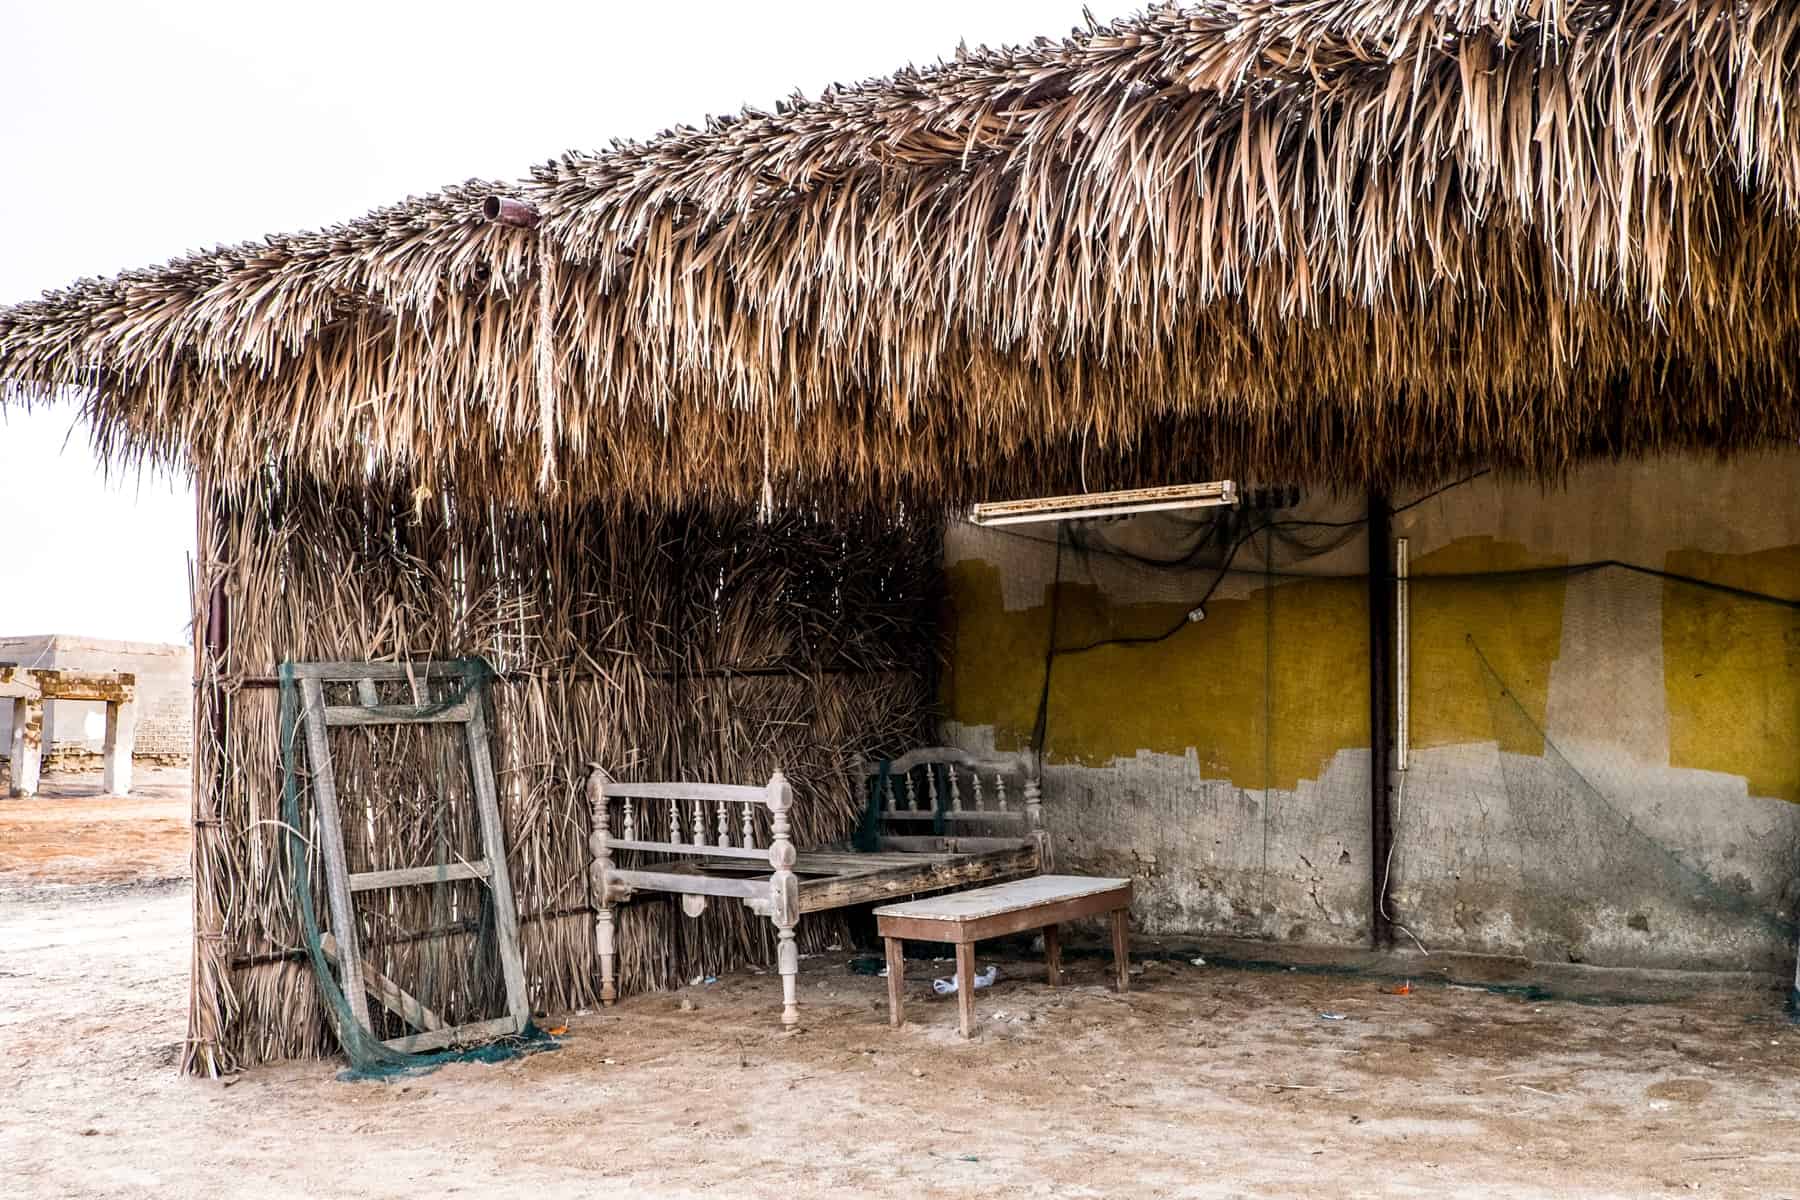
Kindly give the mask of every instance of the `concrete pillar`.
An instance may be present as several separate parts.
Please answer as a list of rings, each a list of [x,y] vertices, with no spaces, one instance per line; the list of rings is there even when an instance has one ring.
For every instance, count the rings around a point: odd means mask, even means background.
[[[106,718],[103,754],[103,788],[108,795],[127,796],[131,789],[136,716],[134,699],[116,703],[107,703],[105,707]]]
[[[43,702],[35,699],[15,699],[13,703],[13,716],[11,750],[11,795],[18,797],[36,796],[39,786],[43,733]]]

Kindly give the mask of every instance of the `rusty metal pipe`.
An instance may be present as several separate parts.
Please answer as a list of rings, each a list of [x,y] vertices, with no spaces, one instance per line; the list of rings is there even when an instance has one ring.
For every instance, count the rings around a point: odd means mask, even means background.
[[[510,197],[491,195],[482,200],[482,213],[485,220],[521,228],[535,228],[540,222],[541,216],[536,207],[527,202]]]

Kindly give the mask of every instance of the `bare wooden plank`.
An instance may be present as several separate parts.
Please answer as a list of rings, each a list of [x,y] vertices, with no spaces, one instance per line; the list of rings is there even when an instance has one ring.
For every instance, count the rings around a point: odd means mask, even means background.
[[[972,1037],[974,1020],[973,1010],[975,986],[975,963],[974,948],[972,944],[957,944],[955,953],[957,970],[957,993],[960,1033],[963,1038]]]
[[[383,1006],[416,1029],[431,1031],[447,1028],[447,1022],[433,1010],[426,1006],[365,960],[361,964],[366,984]],[[321,949],[328,960],[341,966],[337,942],[331,933],[327,932],[321,936]]]
[[[883,936],[964,944],[1031,930],[1124,909],[1129,905],[1131,892],[1128,884],[1125,888],[969,919],[933,919],[928,917],[884,915],[877,912],[877,931]]]
[[[612,881],[634,889],[689,895],[703,895],[745,899],[766,899],[771,892],[767,879],[734,879],[698,874],[622,869],[615,868],[608,873]]]
[[[356,682],[362,680],[418,680],[468,677],[468,667],[464,664],[439,660],[421,660],[413,662],[388,662],[338,661],[294,663],[290,665],[296,678],[335,682]]]
[[[701,845],[614,838],[608,837],[607,842],[608,848],[721,858],[736,858],[760,861],[766,865],[769,861],[769,852],[765,849],[722,846],[707,844]]]
[[[947,854],[983,854],[1014,849],[1026,843],[1024,838],[1012,837],[955,836],[951,837],[919,836],[882,836],[879,841],[883,849],[901,852],[937,852]]]
[[[514,1022],[513,1033],[523,1029],[531,1016],[519,944],[518,920],[507,861],[504,831],[498,808],[497,784],[490,756],[485,711],[478,690],[469,696],[469,714],[464,730],[485,859],[489,868],[496,940],[506,987],[509,1011]]]
[[[902,775],[924,766],[953,764],[990,772],[1029,774],[1032,768],[1031,758],[1024,754],[974,752],[955,747],[926,747],[911,751],[887,763],[889,778]],[[866,777],[879,774],[881,763],[877,760],[867,760],[862,763],[862,772]]]
[[[885,938],[888,992],[890,1008],[890,1025],[896,1027],[903,1023],[904,960],[903,941],[897,938]]]
[[[408,886],[432,884],[437,882],[490,877],[491,870],[485,860],[469,863],[448,863],[442,866],[427,866],[358,873],[348,877],[349,888],[353,892]]]
[[[608,781],[602,784],[602,792],[608,799],[626,797],[656,799],[719,801],[744,804],[767,804],[767,787],[687,782],[643,782],[635,783]]]
[[[510,1016],[451,1027],[429,1032],[386,1040],[382,1044],[390,1049],[405,1053],[420,1053],[447,1048],[454,1045],[473,1044],[523,1032],[524,1025]]]
[[[916,866],[896,867],[876,873],[799,881],[801,913],[814,912],[867,903],[891,900],[907,896],[1031,874],[1037,870],[1037,849],[1032,845],[992,854],[922,862]]]
[[[799,851],[800,860],[824,864],[839,864],[849,867],[871,867],[882,869],[889,867],[912,867],[927,862],[951,862],[962,856],[940,852],[913,853],[873,851],[867,852],[834,848]]]
[[[1114,966],[1118,991],[1122,993],[1129,990],[1129,949],[1128,908],[1119,908],[1112,913],[1111,937]]]
[[[324,710],[326,724],[330,727],[428,723],[462,723],[471,718],[471,700],[465,699],[446,706],[422,705],[358,705],[326,706]]]
[[[362,960],[351,892],[346,883],[349,875],[343,841],[343,832],[324,717],[323,685],[316,677],[300,679],[307,753],[318,826],[317,840],[326,870],[328,907],[333,933],[342,951],[339,964],[342,989],[354,1019],[366,1030],[371,1028],[362,970]]]
[[[945,920],[970,920],[1081,897],[1130,889],[1129,879],[1064,875],[1038,875],[1032,877],[948,895],[883,906],[874,914]]]

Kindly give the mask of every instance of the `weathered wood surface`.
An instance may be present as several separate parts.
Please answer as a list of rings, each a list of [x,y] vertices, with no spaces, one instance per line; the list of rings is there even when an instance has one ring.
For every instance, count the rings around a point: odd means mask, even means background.
[[[690,917],[704,909],[697,897],[737,898],[772,921],[777,930],[777,965],[783,988],[782,1024],[790,1026],[798,1022],[796,979],[799,960],[793,930],[803,914],[1035,873],[1042,859],[1037,837],[949,839],[908,839],[925,854],[890,846],[871,854],[835,847],[801,852],[792,844],[789,819],[792,791],[779,771],[765,787],[673,781],[617,782],[596,767],[587,784],[592,817],[590,891],[596,910],[595,932],[604,1003],[616,1000],[616,905],[640,891],[681,895]],[[751,817],[758,805],[768,808],[770,843],[766,850],[754,846]],[[618,866],[616,852],[669,856],[631,869]],[[741,806],[741,845],[730,845],[738,826],[724,809],[729,803]],[[1006,818],[1013,812],[969,812],[969,820]],[[616,803],[626,836],[613,837]],[[986,794],[998,805],[1006,792],[996,787]],[[974,804],[983,794],[971,781],[969,799]],[[748,868],[766,861],[767,871]],[[667,841],[654,837],[666,827]]]
[[[382,1044],[390,1049],[404,1053],[423,1053],[446,1048],[455,1045],[471,1045],[520,1033],[524,1027],[512,1015],[386,1040]]]
[[[1014,909],[988,916],[964,920],[877,915],[878,930],[887,935],[952,943],[972,942],[1038,929],[1050,923],[1064,924],[1081,918],[1101,915],[1129,905],[1131,891],[1128,886],[1120,890],[1052,902],[1028,908]]]
[[[324,710],[326,724],[331,727],[426,723],[463,723],[471,718],[470,700],[465,700],[444,706],[424,705],[327,705]]]
[[[485,860],[466,863],[447,863],[442,866],[426,866],[385,870],[351,874],[347,879],[352,892],[409,886],[424,885],[473,878],[485,879],[491,877],[491,870]]]
[[[430,1031],[447,1028],[447,1022],[433,1010],[426,1006],[364,959],[361,964],[362,975],[369,990],[388,1010],[416,1029]],[[329,931],[321,934],[321,949],[328,961],[341,968],[340,952],[335,938]]]
[[[905,939],[954,943],[957,963],[959,1025],[963,1037],[973,1036],[974,944],[987,938],[1041,928],[1044,932],[1047,979],[1054,987],[1062,982],[1060,923],[1110,912],[1115,976],[1121,993],[1129,989],[1128,913],[1131,896],[1130,880],[1063,876],[1046,876],[875,909],[878,931],[884,939],[890,969],[890,1024],[897,1025],[902,1021],[903,995],[894,983],[894,963],[903,961]]]
[[[719,858],[732,858],[750,860],[766,864],[768,860],[768,850],[756,848],[708,844],[674,843],[609,837],[607,844],[611,850],[632,850],[668,854],[697,855]]]
[[[602,784],[602,794],[608,798],[634,798],[715,801],[744,804],[765,804],[769,801],[767,787],[665,781],[634,783],[607,781]]]
[[[965,1038],[972,1037],[974,1022],[975,962],[974,947],[972,943],[958,943],[955,949],[955,956],[957,976],[957,998],[960,1033]]]
[[[1118,991],[1123,992],[1129,991],[1129,943],[1128,908],[1120,908],[1113,911],[1111,932],[1112,940],[1113,961]]]
[[[1038,869],[1036,846],[1024,845],[986,854],[933,858],[917,864],[898,864],[877,872],[849,874],[801,881],[800,888],[801,912],[814,912],[961,887],[965,885],[1032,874]]]
[[[351,893],[348,884],[349,874],[326,726],[323,720],[323,686],[318,678],[307,677],[300,680],[308,765],[317,819],[317,844],[326,869],[326,890],[331,929],[341,949],[339,967],[343,993],[354,1018],[364,1030],[372,1030],[362,976],[362,958]]]
[[[492,764],[485,710],[478,694],[471,697],[469,717],[464,726],[470,772],[473,782],[485,861],[491,873],[489,890],[495,922],[495,939],[501,963],[513,1033],[522,1032],[530,1020],[530,1008],[519,942],[519,926],[506,855],[504,830],[498,806],[496,779]]]
[[[468,677],[459,665],[431,662],[417,664],[295,663],[302,699],[303,723],[331,927],[320,939],[336,963],[352,1016],[364,1030],[373,1033],[366,996],[372,991],[385,1006],[415,1027],[435,1021],[440,1027],[383,1042],[390,1048],[413,1053],[523,1032],[531,1015],[519,943],[518,920],[508,867],[484,706],[478,691],[439,712],[431,705],[368,705],[377,695],[376,680],[407,680],[417,700],[424,700],[423,680]],[[477,861],[350,874],[348,870],[328,736],[330,727],[424,723],[461,723],[483,857]],[[491,897],[495,939],[507,1000],[507,1016],[450,1027],[396,982],[374,972],[361,955],[354,901],[356,892],[469,878],[485,880]],[[332,706],[325,703],[325,683],[354,683],[359,705]]]
[[[1018,837],[977,836],[884,836],[879,840],[883,849],[901,852],[921,852],[951,854],[981,854],[1019,848],[1025,840]]]
[[[918,748],[886,763],[866,761],[860,767],[865,787],[880,792],[875,798],[881,848],[902,850],[961,849],[979,853],[1009,839],[998,835],[1013,827],[1019,832],[1012,840],[1035,843],[1041,870],[1049,867],[1053,848],[1043,825],[1041,787],[1032,757],[1022,754],[972,752],[956,747]],[[899,831],[925,821],[941,829],[953,823],[986,826],[988,845],[964,844],[968,839],[921,838]]]
[[[640,890],[746,899],[765,899],[769,893],[769,877],[730,878],[692,872],[658,871],[613,868],[609,874],[614,884],[629,890]]]
[[[903,940],[896,938],[885,938],[885,943],[890,1020],[890,1025],[896,1027],[903,1023],[904,971]]]
[[[428,679],[462,679],[467,677],[467,669],[461,664],[437,660],[421,660],[413,662],[356,662],[340,661],[293,663],[291,667],[296,678],[356,684],[361,692],[363,680],[371,682],[401,680],[422,682]]]
[[[874,910],[877,918],[887,916],[964,922],[1056,902],[1130,889],[1131,881],[1127,879],[1061,875],[1038,875],[1032,877],[956,893],[883,906]]]

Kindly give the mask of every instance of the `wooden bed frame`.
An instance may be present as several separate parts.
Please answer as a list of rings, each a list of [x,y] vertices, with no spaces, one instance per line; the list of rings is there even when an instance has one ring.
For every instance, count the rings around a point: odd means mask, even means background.
[[[860,839],[873,850],[839,846],[803,851],[794,846],[791,831],[792,788],[779,770],[763,787],[689,782],[618,782],[596,767],[587,784],[593,822],[591,869],[604,1005],[617,1002],[615,907],[641,892],[681,895],[686,915],[698,917],[711,897],[739,900],[774,923],[783,996],[782,1025],[797,1025],[795,926],[803,914],[1038,874],[1049,862],[1038,781],[1025,756],[969,753],[953,748],[928,748],[892,760],[862,765],[868,810]]]

